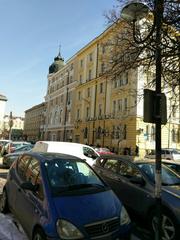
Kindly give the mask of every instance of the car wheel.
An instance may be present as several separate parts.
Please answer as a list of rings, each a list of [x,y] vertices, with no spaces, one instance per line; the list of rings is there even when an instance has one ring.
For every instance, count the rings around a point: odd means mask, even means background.
[[[168,213],[164,211],[162,214],[162,240],[174,240],[178,239],[179,230],[177,225],[173,217]],[[157,220],[157,216],[154,214],[151,219],[151,226],[154,232],[155,232]]]
[[[33,235],[33,240],[46,240],[47,239],[45,234],[42,229],[38,228],[39,229],[36,229]]]
[[[5,213],[9,212],[8,202],[7,193],[5,189],[3,189],[3,191],[0,201],[0,212]]]

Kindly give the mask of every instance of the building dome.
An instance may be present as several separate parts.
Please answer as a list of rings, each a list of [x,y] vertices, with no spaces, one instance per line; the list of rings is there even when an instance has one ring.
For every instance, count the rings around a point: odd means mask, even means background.
[[[54,61],[49,67],[49,74],[55,73],[56,72],[60,70],[64,65],[64,60],[61,56],[60,51],[57,57],[56,55],[55,59],[54,57]]]
[[[7,100],[6,96],[0,94],[0,101],[7,101],[8,99]]]

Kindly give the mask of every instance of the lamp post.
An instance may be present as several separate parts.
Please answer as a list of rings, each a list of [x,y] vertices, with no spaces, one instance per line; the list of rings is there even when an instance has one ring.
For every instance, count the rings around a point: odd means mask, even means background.
[[[12,112],[10,112],[9,121],[9,140],[11,140],[12,130],[13,123]]]
[[[154,222],[155,232],[155,239],[161,240],[162,230],[162,223],[161,200],[161,75],[162,71],[161,58],[161,37],[162,23],[164,8],[164,0],[154,0],[154,8],[153,12],[154,16],[154,21],[153,26],[151,31],[146,38],[141,41],[137,41],[135,34],[135,22],[143,18],[148,14],[149,10],[148,6],[144,4],[137,1],[133,1],[125,6],[122,10],[122,17],[127,21],[133,22],[133,33],[135,42],[140,44],[145,42],[152,34],[155,30],[155,65],[156,69],[155,92],[155,115],[156,137],[155,149],[156,151],[156,160],[155,169],[156,167],[155,176],[155,195],[157,211],[157,216],[155,224]]]

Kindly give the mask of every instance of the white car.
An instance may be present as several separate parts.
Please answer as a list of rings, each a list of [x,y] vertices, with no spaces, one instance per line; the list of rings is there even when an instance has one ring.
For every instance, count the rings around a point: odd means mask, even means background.
[[[180,150],[167,148],[165,148],[161,150],[161,158],[167,160],[180,161]],[[155,152],[153,149],[152,152],[146,155],[145,158],[148,159],[155,159],[156,157]]]
[[[94,162],[99,156],[99,154],[91,147],[90,146],[78,143],[66,142],[48,141],[37,141],[32,150],[34,152],[47,152],[60,153],[72,155],[80,158],[84,160],[90,165],[92,166]]]

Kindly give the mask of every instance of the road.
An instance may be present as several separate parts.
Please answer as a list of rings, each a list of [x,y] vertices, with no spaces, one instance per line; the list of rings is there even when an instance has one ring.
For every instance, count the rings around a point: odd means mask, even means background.
[[[137,219],[133,220],[133,233],[131,239],[132,240],[152,240],[152,237],[151,239],[150,234],[148,230],[143,226],[140,225],[142,224],[138,222],[135,220]],[[0,157],[0,195],[1,197],[2,189],[6,181],[6,177],[7,175],[8,169],[5,169],[2,164],[2,160]]]

